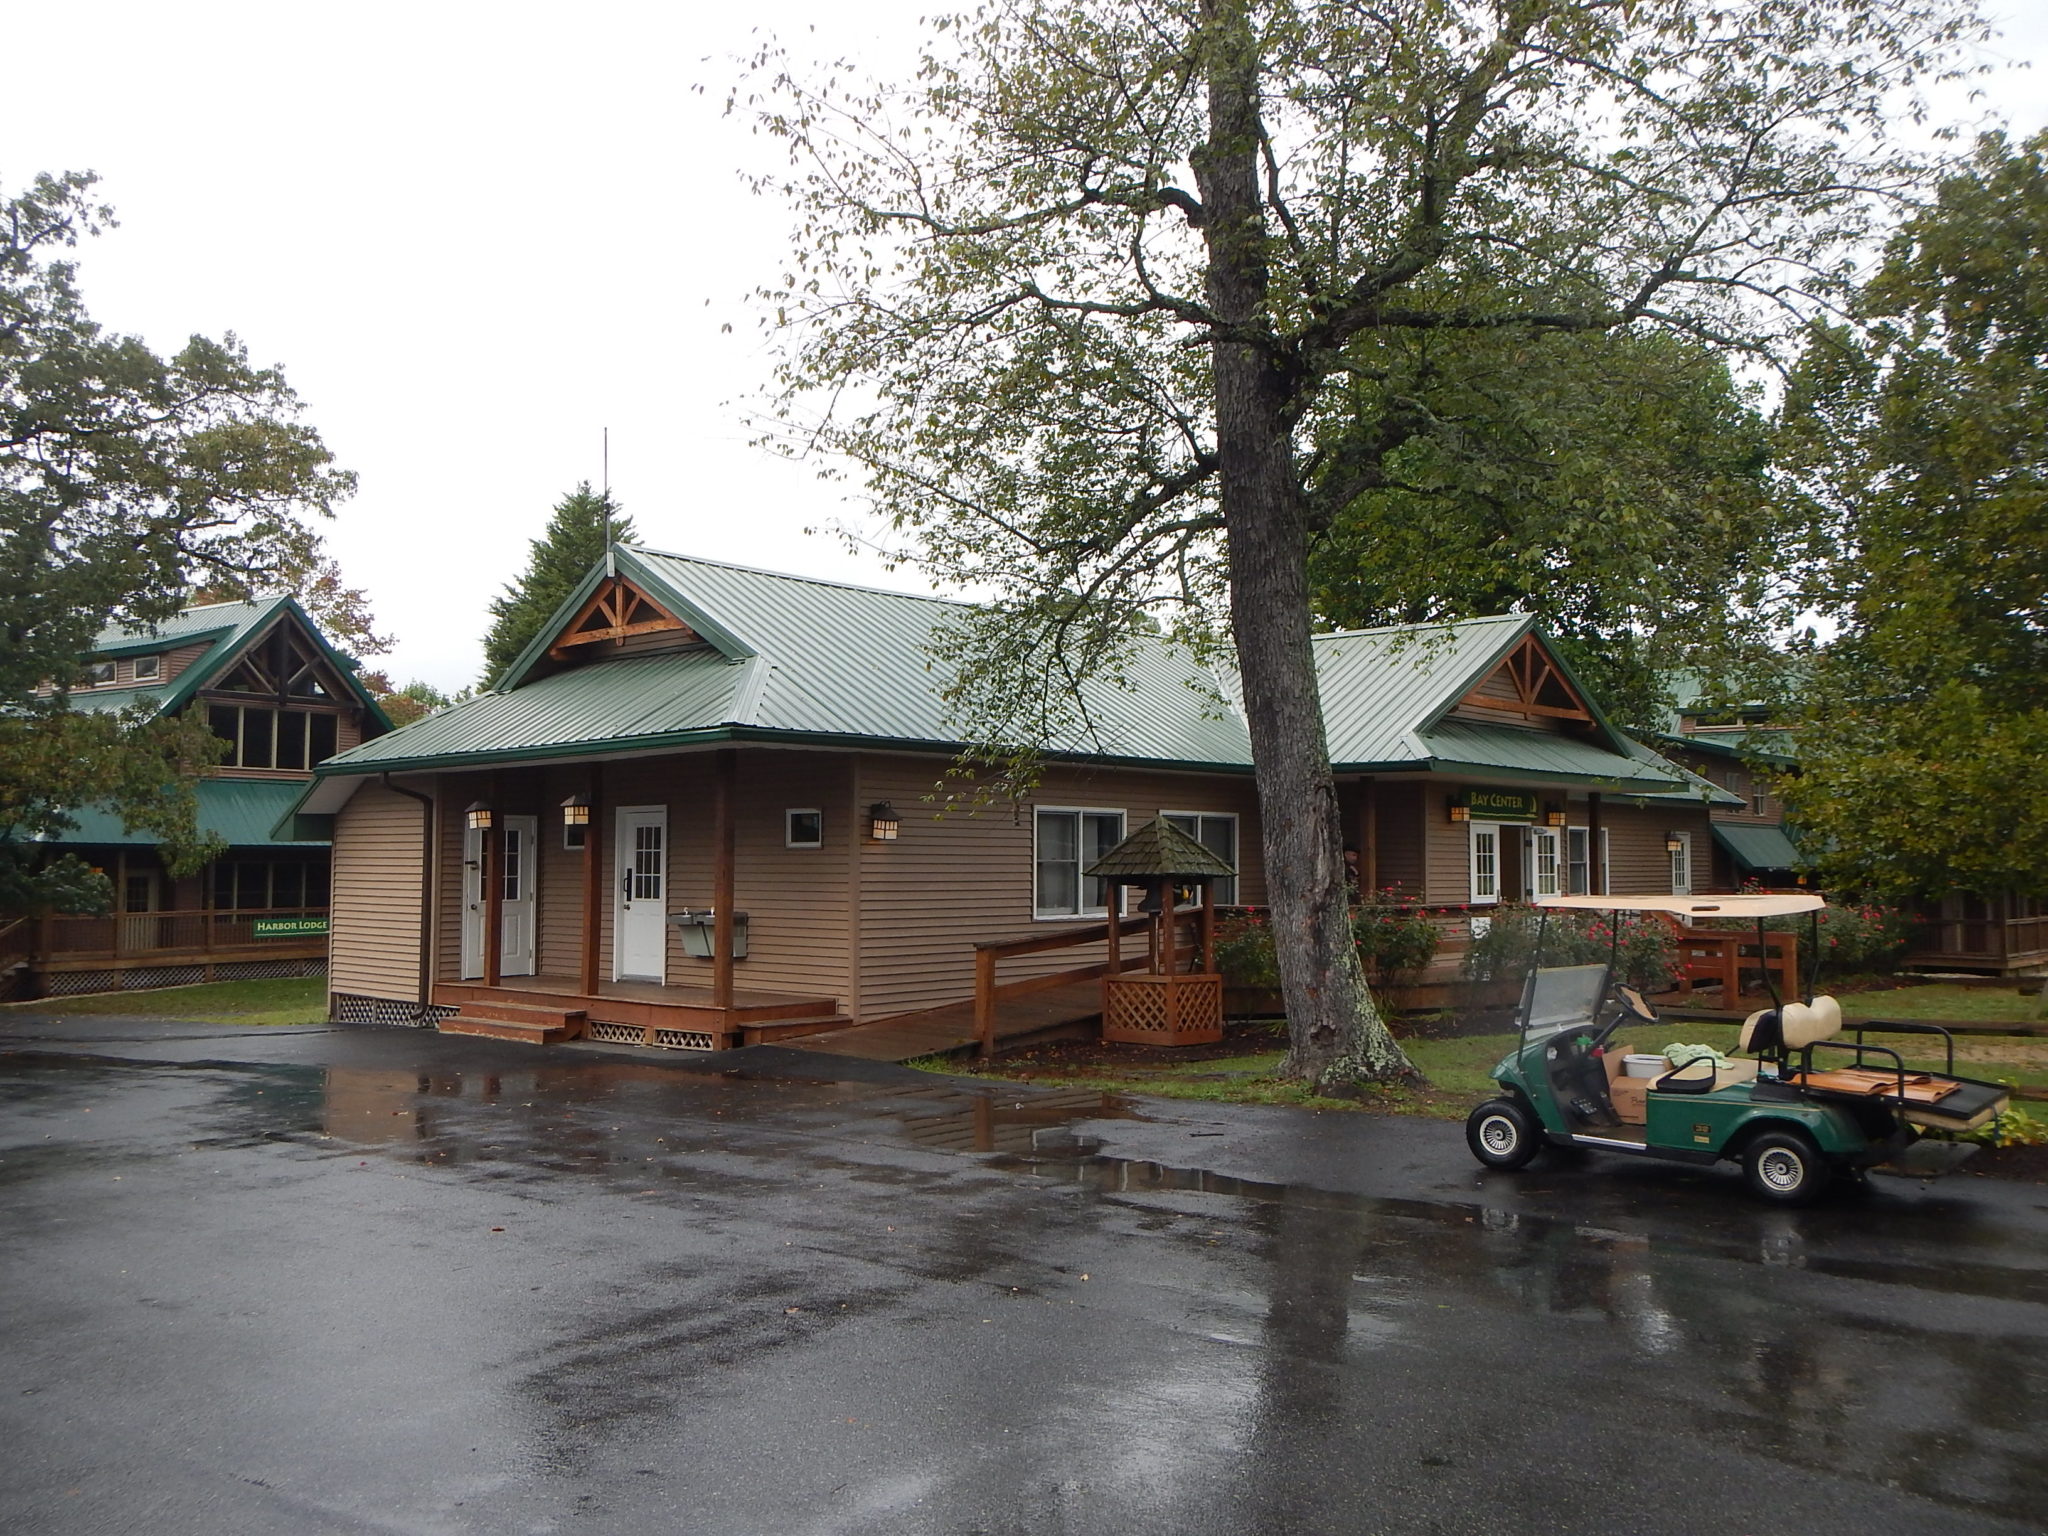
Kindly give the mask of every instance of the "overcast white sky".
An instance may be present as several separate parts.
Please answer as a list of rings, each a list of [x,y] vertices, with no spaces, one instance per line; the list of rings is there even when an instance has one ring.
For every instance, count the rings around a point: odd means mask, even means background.
[[[0,101],[0,185],[16,189],[38,170],[96,169],[122,226],[81,252],[81,283],[95,318],[169,349],[190,333],[238,332],[258,363],[281,362],[342,465],[358,472],[362,489],[331,530],[331,547],[399,645],[377,665],[451,689],[475,679],[488,600],[516,573],[559,496],[581,479],[599,480],[601,430],[611,428],[611,483],[648,544],[710,558],[920,590],[922,578],[849,557],[836,539],[804,530],[859,515],[846,490],[749,447],[733,401],[764,383],[768,364],[745,294],[780,265],[788,211],[745,192],[737,172],[774,152],[721,114],[729,60],[769,27],[808,56],[856,55],[881,71],[907,60],[929,0],[769,0],[762,4],[311,4],[69,0],[13,9],[5,28],[11,62]],[[1992,82],[1991,104],[2022,133],[2048,123],[2048,76],[2032,70]],[[2004,3],[2006,56],[2048,57],[2048,6]]]

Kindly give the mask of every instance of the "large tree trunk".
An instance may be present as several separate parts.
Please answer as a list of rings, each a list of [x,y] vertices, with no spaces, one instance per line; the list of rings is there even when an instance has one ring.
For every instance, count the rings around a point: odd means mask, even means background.
[[[1292,378],[1270,336],[1265,220],[1258,187],[1257,54],[1242,0],[1203,0],[1209,114],[1208,139],[1196,167],[1204,203],[1208,300],[1233,337],[1212,344],[1222,506],[1228,543],[1232,622],[1257,781],[1272,926],[1291,1039],[1286,1071],[1326,1089],[1417,1075],[1378,1013],[1351,937],[1335,781],[1330,768],[1311,647],[1304,506],[1292,440]]]

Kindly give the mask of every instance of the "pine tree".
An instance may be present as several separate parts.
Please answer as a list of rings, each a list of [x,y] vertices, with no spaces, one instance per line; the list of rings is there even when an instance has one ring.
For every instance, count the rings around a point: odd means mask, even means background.
[[[494,621],[484,640],[485,660],[482,685],[488,687],[503,673],[613,542],[632,542],[632,526],[608,491],[598,493],[586,480],[559,502],[543,537],[531,542],[527,568],[489,606]]]

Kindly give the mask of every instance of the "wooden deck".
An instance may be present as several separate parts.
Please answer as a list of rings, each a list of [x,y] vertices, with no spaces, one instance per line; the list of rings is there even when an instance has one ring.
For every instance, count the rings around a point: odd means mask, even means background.
[[[782,1036],[777,1043],[800,1049],[868,1060],[900,1062],[923,1056],[953,1054],[978,1045],[974,1002],[969,999],[937,1008],[885,1018],[826,1033]],[[996,1037],[999,1044],[1094,1023],[1101,1014],[1101,981],[1095,979],[1047,989],[1003,1002],[997,1018]]]

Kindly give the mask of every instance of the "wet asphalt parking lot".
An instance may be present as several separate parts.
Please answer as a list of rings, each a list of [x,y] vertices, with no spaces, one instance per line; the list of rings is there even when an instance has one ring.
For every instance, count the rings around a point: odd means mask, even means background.
[[[765,1049],[714,1058],[496,1044],[400,1030],[233,1031],[112,1019],[0,1023],[0,1532],[26,1533],[929,1533],[1022,1536],[1044,1533],[1629,1532],[2022,1532],[2048,1527],[2048,1189],[1960,1176],[1927,1187],[1875,1179],[1872,1193],[1793,1213],[1757,1207],[1730,1175],[1607,1162],[1482,1173],[1452,1124],[1005,1089]]]

